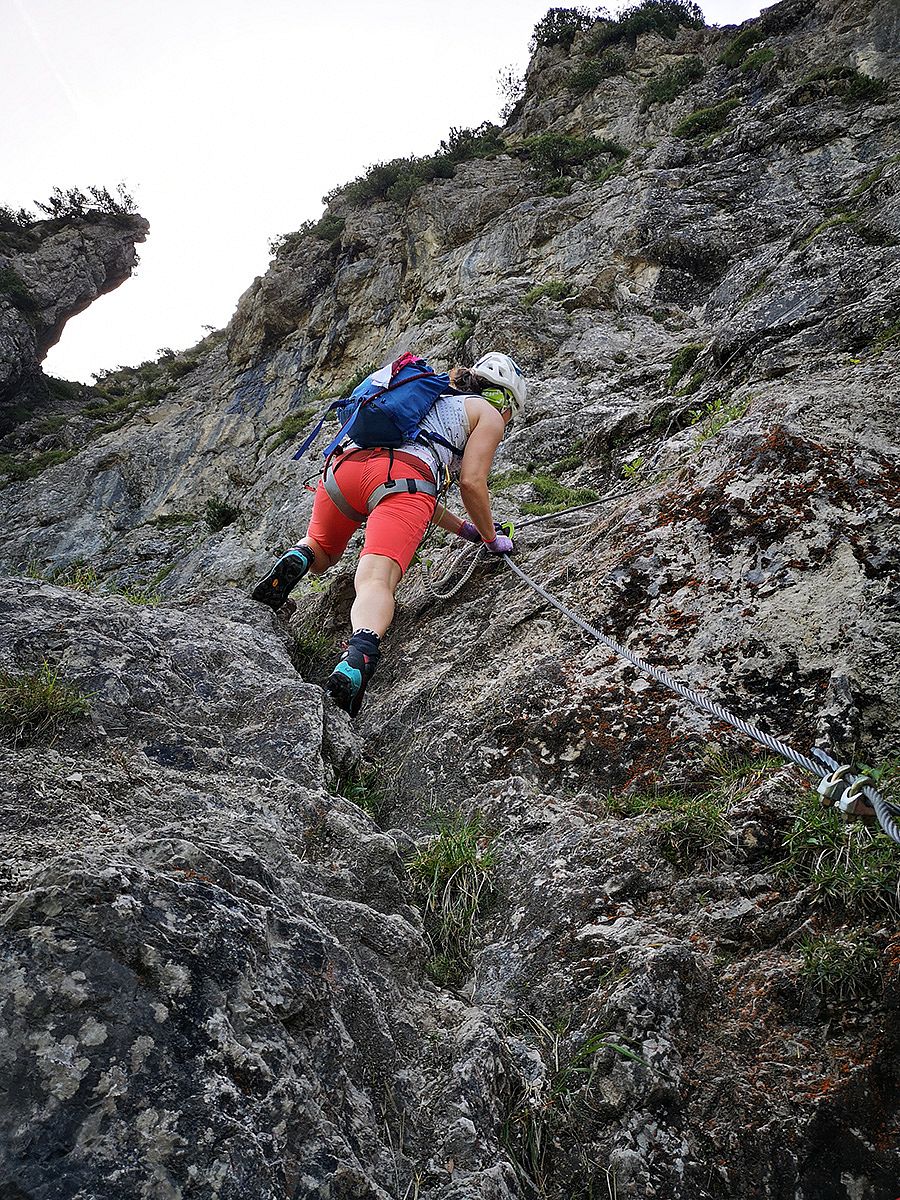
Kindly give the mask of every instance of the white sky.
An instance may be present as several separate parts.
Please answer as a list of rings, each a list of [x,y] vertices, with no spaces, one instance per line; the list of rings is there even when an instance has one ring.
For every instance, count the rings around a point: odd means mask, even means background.
[[[434,151],[451,126],[473,126],[498,115],[497,72],[508,64],[524,71],[532,28],[551,5],[545,0],[173,0],[0,0],[0,164],[0,205],[32,207],[55,187],[127,184],[152,227],[134,278],[72,320],[44,365],[51,374],[88,381],[93,372],[154,357],[159,347],[185,348],[203,337],[203,325],[223,326],[242,292],[268,266],[268,239],[321,214],[321,195],[381,159]],[[701,0],[709,24],[734,24],[760,13],[759,0]]]

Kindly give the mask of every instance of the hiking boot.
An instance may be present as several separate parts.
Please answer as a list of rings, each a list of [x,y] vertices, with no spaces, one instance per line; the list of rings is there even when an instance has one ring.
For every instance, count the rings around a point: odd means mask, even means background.
[[[357,716],[361,708],[367,684],[375,672],[379,656],[377,635],[366,633],[354,634],[344,653],[325,683],[325,687],[338,706],[349,713],[351,717]]]
[[[254,588],[250,596],[255,600],[277,611],[286,601],[291,590],[307,573],[313,561],[313,554],[307,547],[301,546],[290,550],[279,558],[265,578],[260,581]]]

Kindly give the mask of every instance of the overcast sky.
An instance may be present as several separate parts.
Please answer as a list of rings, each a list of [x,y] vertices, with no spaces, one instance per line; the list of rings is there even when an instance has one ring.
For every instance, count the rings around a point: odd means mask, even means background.
[[[159,347],[185,348],[203,337],[203,325],[224,326],[243,290],[267,267],[269,239],[321,214],[321,195],[378,160],[433,151],[451,126],[471,127],[499,115],[498,71],[509,64],[524,70],[531,30],[550,5],[542,0],[280,0],[0,0],[1,205],[32,207],[55,187],[127,184],[152,227],[134,278],[72,320],[44,366],[53,375],[88,381],[93,372],[154,357]],[[706,0],[702,5],[709,24],[734,24],[760,13],[758,0]]]

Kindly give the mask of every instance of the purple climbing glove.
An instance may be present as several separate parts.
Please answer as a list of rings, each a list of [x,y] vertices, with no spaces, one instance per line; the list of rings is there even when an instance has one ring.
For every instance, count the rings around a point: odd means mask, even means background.
[[[469,520],[463,522],[457,532],[457,536],[472,543],[481,543],[482,539],[480,534],[476,526]]]
[[[502,533],[498,533],[492,541],[484,543],[485,547],[490,553],[498,555],[503,554],[509,554],[515,552],[515,545],[511,538]]]

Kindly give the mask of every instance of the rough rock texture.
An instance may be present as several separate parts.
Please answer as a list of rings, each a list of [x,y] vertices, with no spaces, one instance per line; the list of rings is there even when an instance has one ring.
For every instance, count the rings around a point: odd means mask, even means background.
[[[11,1196],[225,1196],[658,1197],[673,1200],[895,1200],[899,1175],[896,904],[836,907],[779,866],[803,790],[790,772],[728,775],[739,738],[636,676],[494,563],[441,605],[413,572],[360,722],[327,710],[315,682],[346,625],[350,565],[324,590],[306,587],[289,628],[249,607],[244,590],[270,554],[301,533],[309,502],[278,426],[310,424],[322,398],[366,363],[413,346],[441,365],[498,346],[515,353],[530,377],[529,420],[505,439],[498,461],[497,515],[517,518],[522,565],[595,625],[804,749],[817,742],[863,762],[889,763],[898,745],[898,352],[900,348],[900,26],[891,0],[785,0],[742,28],[644,35],[622,48],[622,69],[579,96],[567,84],[591,56],[590,36],[536,51],[499,155],[462,164],[402,202],[332,200],[332,241],[311,232],[289,241],[241,299],[225,337],[211,341],[160,399],[34,478],[6,486],[0,554],[12,574],[29,562],[46,573],[84,557],[107,586],[154,580],[165,601],[154,609],[13,577],[3,585],[2,669],[49,662],[92,693],[90,717],[17,745],[9,771],[9,872],[1,962],[12,989],[3,1011],[15,1090],[1,1117]],[[403,859],[446,808],[479,815],[496,860],[468,977],[439,989]],[[808,937],[871,937],[878,976],[857,1000],[815,994],[801,970]],[[540,175],[523,141],[543,132],[609,138],[630,152],[617,172],[575,165],[568,180]],[[391,791],[386,832],[336,790],[368,760]],[[698,830],[635,798],[673,790],[716,798],[716,818]],[[597,493],[599,507],[526,525],[553,480]],[[648,83],[698,57],[706,70],[671,100],[642,103]],[[734,100],[720,126],[686,138],[674,131],[688,115]],[[200,518],[208,502],[232,507],[221,530]],[[81,445],[77,415],[58,435],[68,452]],[[748,44],[733,66],[720,61],[740,31]],[[448,567],[455,550],[434,545],[425,555]]]
[[[137,261],[135,243],[144,241],[149,225],[141,216],[107,216],[91,211],[84,216],[37,221],[25,230],[0,234],[0,273],[5,279],[0,291],[0,405],[15,404],[22,394],[27,395],[40,377],[40,363],[52,346],[58,342],[67,321],[100,296],[116,288],[129,277]]]

